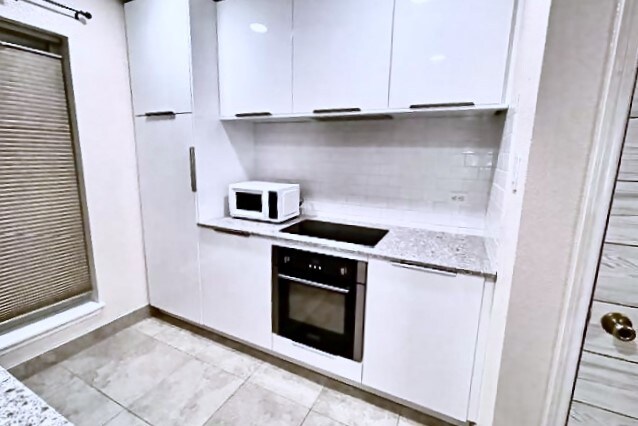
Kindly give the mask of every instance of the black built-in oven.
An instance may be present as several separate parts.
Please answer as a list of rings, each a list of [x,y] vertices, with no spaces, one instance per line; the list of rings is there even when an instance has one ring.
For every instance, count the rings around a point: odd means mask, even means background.
[[[281,336],[328,353],[361,362],[363,353],[363,330],[367,266],[366,262],[321,254],[289,248],[274,246],[273,251],[273,304],[272,308],[273,332]]]

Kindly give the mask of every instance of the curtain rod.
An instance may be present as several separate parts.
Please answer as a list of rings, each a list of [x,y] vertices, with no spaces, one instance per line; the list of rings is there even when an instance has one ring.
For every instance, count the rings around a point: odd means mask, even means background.
[[[53,0],[40,0],[42,1],[67,10],[74,12],[74,19],[79,20],[81,16],[85,18],[90,20],[92,18],[92,14],[90,12],[86,11],[78,10],[57,2]]]

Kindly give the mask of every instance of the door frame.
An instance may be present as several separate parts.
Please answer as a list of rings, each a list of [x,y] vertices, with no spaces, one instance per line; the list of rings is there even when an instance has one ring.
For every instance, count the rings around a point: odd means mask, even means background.
[[[571,266],[561,314],[561,324],[555,347],[543,416],[543,425],[551,426],[564,424],[568,418],[590,307],[614,188],[631,105],[638,61],[638,2],[631,0],[619,0],[614,27],[614,33],[609,56],[605,65],[606,79],[601,95],[602,100],[597,119],[595,138],[589,162],[587,178],[572,254]]]

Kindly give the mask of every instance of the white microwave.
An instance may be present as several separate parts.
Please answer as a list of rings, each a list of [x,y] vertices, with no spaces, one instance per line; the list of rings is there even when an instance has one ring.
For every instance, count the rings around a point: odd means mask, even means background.
[[[279,223],[295,217],[300,214],[300,186],[296,184],[264,182],[260,181],[249,181],[229,185],[229,212],[232,217],[244,218]]]

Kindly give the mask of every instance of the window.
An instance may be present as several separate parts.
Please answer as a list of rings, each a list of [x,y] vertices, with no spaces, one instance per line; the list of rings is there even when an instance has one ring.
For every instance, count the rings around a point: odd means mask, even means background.
[[[77,149],[74,140],[65,78],[64,45],[61,40],[46,35],[36,36],[29,30],[17,30],[8,23],[0,22],[0,329],[4,330],[84,301],[92,297],[92,279]]]

